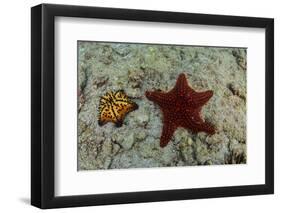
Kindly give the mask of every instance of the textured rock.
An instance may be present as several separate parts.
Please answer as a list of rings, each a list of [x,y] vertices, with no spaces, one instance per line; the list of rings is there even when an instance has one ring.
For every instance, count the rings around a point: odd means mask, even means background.
[[[185,139],[187,140],[182,141],[179,145],[179,149],[180,155],[184,162],[183,161],[183,165],[193,165],[195,163],[194,160],[194,151],[192,146],[193,142],[194,141],[190,138]]]
[[[247,65],[247,54],[245,49],[237,48],[222,48],[179,46],[147,45],[138,45],[121,43],[79,42],[78,57],[78,145],[78,170],[154,167],[177,166],[212,165],[247,163],[246,118],[247,87],[246,83]],[[164,149],[158,146],[162,130],[162,114],[158,106],[147,100],[143,93],[148,90],[157,90],[168,91],[173,87],[178,76],[182,71],[186,74],[190,85],[197,91],[213,90],[214,94],[206,106],[202,107],[202,118],[214,124],[217,133],[210,137],[204,133],[193,134],[188,130],[181,128],[177,129],[168,145]],[[101,127],[97,123],[99,114],[98,110],[100,97],[107,91],[111,90],[115,91],[122,89],[139,105],[139,109],[127,115],[121,128],[116,128],[111,122]]]
[[[135,133],[133,132],[131,133],[127,136],[126,135],[122,143],[122,147],[126,150],[132,149],[131,148],[133,145],[135,141]]]
[[[143,140],[147,137],[147,133],[143,130],[140,130],[140,131],[136,133],[136,138],[138,141],[142,141]]]
[[[130,87],[126,89],[126,92],[129,97],[134,98],[141,98],[142,97],[142,93],[140,89],[136,88],[132,88]]]
[[[128,75],[129,85],[133,88],[138,88],[142,87],[143,83],[144,75],[144,71],[140,69],[138,70],[130,70],[128,71]]]
[[[102,76],[98,76],[94,79],[93,80],[93,84],[94,88],[98,88],[104,85],[105,85],[109,78],[110,77],[106,76],[100,75]]]
[[[135,118],[134,118],[136,121],[137,125],[142,127],[146,126],[149,121],[150,117],[149,119],[149,112],[143,109],[139,109],[141,110],[137,110],[135,114]]]

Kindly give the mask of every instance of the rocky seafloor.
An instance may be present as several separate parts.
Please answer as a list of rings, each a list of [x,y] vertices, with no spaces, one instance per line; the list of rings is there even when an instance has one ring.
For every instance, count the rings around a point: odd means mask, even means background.
[[[78,48],[78,170],[161,167],[177,166],[212,165],[239,164],[246,163],[247,156],[246,151],[246,67],[246,48],[227,48],[180,46],[116,43],[86,42],[78,41]],[[174,86],[179,73],[185,73],[188,79],[189,84],[194,90],[199,91],[213,90],[214,95],[202,109],[202,117],[207,121],[212,123],[216,129],[216,133],[210,136],[203,132],[194,134],[184,128],[178,128],[166,147],[161,148],[159,143],[162,130],[162,114],[160,108],[145,97],[145,91],[157,90],[168,91]],[[118,128],[111,122],[103,126],[98,125],[100,97],[108,91],[116,91],[122,89],[138,104],[139,108],[127,115],[122,126]]]

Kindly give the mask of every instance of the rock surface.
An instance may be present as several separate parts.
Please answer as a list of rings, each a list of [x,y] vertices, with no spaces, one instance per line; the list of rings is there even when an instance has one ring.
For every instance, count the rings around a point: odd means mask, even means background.
[[[246,76],[247,58],[246,49],[240,48],[222,48],[204,47],[124,44],[91,42],[79,42],[78,49],[79,56],[78,69],[78,169],[82,170],[153,167],[180,166],[209,165],[237,164],[246,163],[246,99],[247,95],[246,86]],[[159,147],[159,142],[162,130],[162,114],[158,106],[147,100],[144,95],[146,90],[156,90],[169,91],[174,85],[178,74],[183,72],[186,74],[190,85],[197,91],[214,90],[214,95],[202,110],[202,117],[215,125],[217,132],[212,137],[204,133],[193,134],[186,129],[178,128],[168,145],[164,148]],[[138,110],[132,112],[127,115],[122,126],[118,129],[111,122],[101,127],[98,124],[98,110],[100,97],[110,90],[115,91],[120,89],[124,90],[139,106]]]

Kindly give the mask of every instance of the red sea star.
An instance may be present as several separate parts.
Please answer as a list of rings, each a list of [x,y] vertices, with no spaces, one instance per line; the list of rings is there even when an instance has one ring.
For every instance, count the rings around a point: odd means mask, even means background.
[[[175,87],[170,91],[166,93],[162,92],[154,91],[155,92],[146,91],[145,96],[150,100],[154,102],[159,105],[162,111],[163,115],[163,126],[162,133],[160,141],[160,146],[165,147],[168,143],[173,135],[174,131],[179,127],[189,129],[194,133],[203,131],[209,134],[215,134],[215,129],[209,122],[204,122],[200,116],[200,112],[203,105],[205,105],[208,101],[213,95],[213,91],[209,90],[204,92],[197,92],[192,89],[188,84],[185,74],[181,73],[178,78]]]

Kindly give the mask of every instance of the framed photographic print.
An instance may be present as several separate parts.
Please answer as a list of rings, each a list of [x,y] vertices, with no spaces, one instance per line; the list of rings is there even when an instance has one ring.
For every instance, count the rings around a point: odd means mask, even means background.
[[[32,103],[31,178],[31,204],[41,208],[51,208],[144,202],[268,194],[273,194],[274,187],[274,20],[269,18],[244,17],[110,8],[43,4],[31,8],[31,37],[32,41],[31,86]]]

